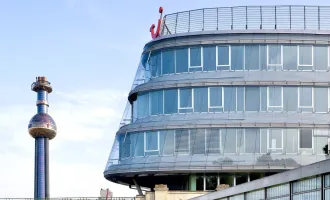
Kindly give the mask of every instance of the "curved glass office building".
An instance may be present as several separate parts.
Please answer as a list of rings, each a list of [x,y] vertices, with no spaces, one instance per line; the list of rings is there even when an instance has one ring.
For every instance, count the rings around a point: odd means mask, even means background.
[[[327,159],[330,115],[329,89],[330,83],[330,7],[306,6],[252,6],[250,7],[233,7],[200,9],[166,15],[162,19],[160,36],[145,45],[133,86],[128,96],[128,104],[120,127],[117,133],[104,174],[108,180],[132,186],[137,185],[148,188],[154,188],[155,184],[166,184],[170,190],[215,190],[218,184],[236,185],[276,173]]]

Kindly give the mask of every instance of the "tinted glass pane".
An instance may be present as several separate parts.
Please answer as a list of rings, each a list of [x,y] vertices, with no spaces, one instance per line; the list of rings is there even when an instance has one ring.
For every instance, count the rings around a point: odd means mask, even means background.
[[[189,149],[189,130],[176,130],[175,133],[175,152],[179,154],[189,154],[190,150]]]
[[[134,157],[139,156],[144,156],[144,133],[132,133],[131,136],[131,155],[136,156]]]
[[[275,86],[268,87],[269,91],[268,90],[269,98],[269,106],[276,106],[274,107],[282,106],[282,87],[276,86]]]
[[[205,130],[203,129],[191,129],[190,132],[190,137],[191,143],[190,141],[191,147],[192,154],[205,154]]]
[[[240,46],[234,45],[232,46],[231,47],[231,70],[243,70],[244,68],[244,46]]]
[[[222,129],[221,132],[221,139],[223,151],[225,153],[236,153],[236,129]]]
[[[210,97],[210,107],[221,107],[223,106],[222,101],[222,87],[210,87],[209,89],[210,95],[209,93]]]
[[[269,149],[281,149],[282,147],[282,129],[269,129],[268,136],[268,145]]]
[[[150,92],[151,104],[151,114],[154,115],[163,114],[163,90],[158,90],[160,91],[154,91]]]
[[[245,48],[245,69],[248,70],[258,70],[259,68],[259,46],[257,45],[246,45]]]
[[[180,100],[178,101],[180,102],[179,109],[180,107],[179,112],[191,112],[193,111],[192,106],[193,108],[192,101],[192,91],[194,91],[190,88],[186,88],[184,89],[179,89],[179,96]]]
[[[298,129],[287,129],[286,132],[286,136],[285,134],[286,139],[285,148],[286,153],[297,153],[298,151]]]
[[[170,50],[166,51],[163,51],[162,54],[162,69],[163,73],[161,74],[170,74],[175,73],[175,61],[174,50]]]
[[[268,45],[268,65],[281,65],[282,63],[282,49],[281,45]]]
[[[151,151],[158,150],[158,132],[156,131],[147,131],[145,135],[146,139],[145,137],[146,147],[146,151]]]
[[[162,153],[162,155],[172,155],[174,152],[174,130],[167,130],[165,131],[161,131],[160,134],[160,150]]]
[[[176,71],[177,73],[188,72],[188,49],[186,48],[184,49],[178,49],[174,50],[176,51]]]
[[[219,129],[208,129],[206,133],[207,153],[220,153],[220,133]]]
[[[267,111],[267,87],[260,87],[260,111]]]
[[[299,106],[302,107],[312,107],[312,87],[300,87],[299,90],[299,96],[300,96],[299,98],[300,102]]]
[[[257,111],[259,110],[260,100],[259,87],[245,87],[245,110],[248,111]]]
[[[298,88],[296,87],[283,87],[283,97],[284,111],[297,111],[298,109]]]
[[[194,88],[194,112],[208,112],[208,88],[204,87],[202,88]]]
[[[218,49],[218,61],[217,65],[220,66],[229,66],[230,64],[230,47],[228,46],[219,46],[217,47]]]
[[[237,87],[237,111],[244,111],[244,104],[245,98],[244,100],[245,93],[244,95],[245,88],[243,87]]]
[[[236,129],[236,133],[237,145],[237,153],[244,153],[245,151],[245,147],[244,143],[245,145],[244,129]]]
[[[204,189],[204,175],[202,174],[196,174],[196,190],[201,191],[205,190]]]
[[[284,45],[283,48],[283,65],[284,70],[297,70],[297,64],[298,66],[297,59],[297,46],[295,45]]]
[[[190,67],[202,66],[201,65],[201,57],[202,59],[201,51],[201,47],[193,47],[191,48],[190,49]]]
[[[236,88],[234,87],[224,87],[224,111],[235,111],[236,109]]]
[[[177,89],[172,89],[168,90],[164,90],[164,113],[166,114],[177,113],[178,111],[178,102]]]
[[[207,174],[205,175],[206,185],[206,190],[215,190],[217,186],[217,174]]]
[[[120,153],[120,158],[125,158],[130,157],[130,146],[131,140],[129,139],[131,139],[129,134],[123,134],[119,136]]]
[[[328,143],[329,130],[327,129],[314,129],[314,148],[316,153],[319,154],[327,154],[328,152],[328,147],[326,146]]]
[[[138,118],[142,118],[148,116],[149,114],[149,93],[142,93],[138,95]]]
[[[324,87],[315,87],[314,90],[314,96],[315,112],[328,112],[328,88]]]
[[[312,129],[301,129],[300,132],[300,139],[299,137],[300,143],[300,148],[312,148],[312,137],[313,137],[312,133]]]
[[[206,71],[215,71],[216,69],[216,47],[214,46],[210,47],[203,47],[203,70]]]
[[[151,73],[153,77],[161,75],[161,52],[157,51],[158,52],[152,52],[151,55],[150,63],[151,69]]]
[[[250,128],[249,129],[245,129],[245,138],[246,142],[245,143],[245,152],[248,153],[259,153],[260,151],[260,134],[258,129],[254,129]]]
[[[314,46],[314,68],[317,70],[326,70],[328,67],[328,47],[326,46]]]
[[[311,46],[304,45],[300,45],[298,46],[299,52],[298,50],[299,56],[299,65],[301,66],[308,65],[306,66],[310,65],[313,65],[313,47]]]

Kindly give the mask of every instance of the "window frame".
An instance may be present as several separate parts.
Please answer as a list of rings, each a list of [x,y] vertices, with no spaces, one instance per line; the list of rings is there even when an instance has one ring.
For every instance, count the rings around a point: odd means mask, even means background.
[[[283,69],[283,45],[281,44],[267,44],[266,52],[267,62],[267,71],[270,70],[269,67],[276,67],[280,66],[282,71]],[[270,46],[274,45],[272,46],[276,45],[280,45],[281,49],[281,63],[279,64],[270,64],[269,61],[269,46]],[[259,46],[259,63],[260,61],[260,44]]]
[[[225,130],[226,130],[226,139],[227,137],[227,132],[228,128],[221,128],[219,129],[220,131],[220,141],[221,155],[236,155],[237,153],[237,128],[235,128],[235,150],[234,154],[233,152],[228,153],[227,151],[226,153],[224,148],[225,146],[222,145],[222,131]],[[231,128],[229,129],[234,129],[232,128]],[[244,138],[245,140],[245,137]]]
[[[314,107],[314,88],[315,87],[311,86],[312,90],[312,95],[311,93],[312,99],[312,101],[311,106],[301,106],[300,103],[301,103],[300,100],[300,89],[304,87],[303,86],[299,86],[298,89],[298,112],[310,112],[308,111],[303,111],[300,109],[305,108],[312,108],[311,114],[312,113],[316,112],[313,110],[315,110]]]
[[[312,133],[312,148],[302,148],[300,147],[301,133],[300,131],[304,129],[303,128],[299,128],[301,129],[298,129],[298,154],[304,154],[299,150],[312,150],[312,154],[313,154],[315,153],[314,148],[314,128],[311,128],[312,132],[311,135]]]
[[[201,65],[199,66],[191,66],[191,58],[190,60],[191,56],[191,48],[195,48],[193,47],[189,47],[188,50],[188,72],[193,72],[195,71],[190,71],[190,69],[201,68],[201,72],[202,71],[204,70],[203,65],[203,57],[204,59],[203,52],[203,46],[199,46],[199,47],[201,51],[201,56],[200,54],[201,58]]]
[[[283,94],[284,96],[283,90],[283,86],[267,86],[267,112],[282,112],[283,110],[284,105],[284,101]],[[280,87],[281,89],[281,106],[272,106],[268,105],[270,104],[269,100],[270,101],[269,93],[270,87]],[[269,110],[269,108],[281,108],[281,110],[277,111]],[[260,93],[260,107],[261,105],[261,91]]]
[[[180,110],[183,110],[192,109],[192,112],[191,113],[195,112],[194,111],[194,90],[192,87],[188,89],[191,89],[191,99],[192,107],[181,107],[180,104],[181,97],[180,94],[180,90],[182,89],[186,89],[184,88],[178,88],[178,113],[181,114],[187,114],[185,113],[181,113]],[[188,113],[190,113],[189,111]]]
[[[157,150],[147,150],[147,131],[145,131],[144,134],[144,154],[150,152],[158,152],[158,155],[144,155],[147,156],[157,156],[159,155],[160,147],[160,131],[155,131],[153,132],[157,132]]]
[[[209,148],[207,142],[208,142],[207,139],[209,138],[206,136],[211,134],[211,130],[213,129],[205,129],[205,136],[206,138],[205,143],[206,141],[205,148],[206,146],[205,150],[207,155],[218,155],[220,154],[221,156],[222,152],[222,146],[221,141],[222,143],[221,134],[221,130],[219,127],[217,130],[216,128],[219,137],[219,141],[218,142],[219,148]],[[209,150],[216,150],[220,153],[210,153]],[[210,133],[207,133],[208,132]]]
[[[247,149],[246,146],[247,142],[246,144],[246,129],[249,129],[247,128],[243,128],[244,130],[244,154],[249,155],[263,154],[261,153],[262,151],[261,152],[262,148],[261,144],[262,146],[261,133],[261,128],[256,128],[252,127],[253,129],[257,129],[258,130],[257,134],[258,132],[259,140],[259,152],[255,153],[257,152],[251,153],[247,153],[246,150]]]
[[[268,128],[267,131],[267,153],[276,154],[281,154],[283,153],[284,145],[284,132],[282,127],[281,129],[281,148],[270,148],[269,144],[270,140],[270,136],[271,128]],[[270,150],[281,150],[281,152],[273,152]]]
[[[189,155],[191,154],[190,141],[191,140],[190,133],[190,129],[188,129],[188,141],[187,139],[188,143],[188,149],[180,149],[182,150],[180,151],[184,150],[182,151],[187,150],[189,152],[187,153],[182,153],[182,152],[181,153],[177,151],[176,144],[176,140],[177,130],[181,130],[182,129],[177,129],[175,130],[174,131],[174,155]]]
[[[314,46],[312,45],[297,45],[297,66],[300,67],[313,67],[314,65]],[[300,46],[311,46],[312,48],[312,53],[311,57],[312,55],[311,61],[312,59],[312,63],[311,65],[309,64],[300,64]],[[308,71],[312,71],[310,70],[305,70]]]
[[[223,110],[218,112],[223,112],[224,108],[224,87],[220,86],[216,86],[216,87],[221,88],[221,92],[222,96],[221,96],[222,98],[221,99],[222,103],[221,101],[221,106],[213,106],[209,105],[211,104],[210,100],[211,102],[210,95],[211,97],[210,89],[213,87],[208,87],[208,113],[219,113],[217,112],[212,112],[209,110],[213,108],[217,109],[221,109]]]
[[[229,70],[231,70],[231,45],[217,45],[216,48],[216,71],[218,71],[218,67],[222,70],[221,68],[225,67],[229,67],[228,71]],[[220,47],[228,47],[228,59],[229,63],[226,65],[219,65],[218,63],[219,59],[218,54],[218,48]],[[244,65],[243,68],[244,70]]]

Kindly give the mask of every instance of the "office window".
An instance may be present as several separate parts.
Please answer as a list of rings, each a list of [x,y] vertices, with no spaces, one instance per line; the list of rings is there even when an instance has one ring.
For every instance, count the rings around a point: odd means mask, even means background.
[[[228,68],[223,68],[226,67],[230,67],[231,63],[231,47],[229,46],[217,46],[217,69],[221,70],[222,69],[230,69]]]
[[[298,129],[286,129],[286,134],[284,135],[285,139],[285,152],[288,153],[298,153]]]
[[[156,52],[152,52],[151,55],[150,63],[151,69],[151,73],[152,77],[156,77],[161,75],[161,52],[159,51],[154,51]]]
[[[203,71],[216,71],[216,47],[214,46],[204,46],[203,49]]]
[[[193,112],[193,89],[191,88],[183,88],[178,90],[179,94],[179,113],[186,113]]]
[[[175,57],[176,63],[175,65],[176,69],[176,73],[179,73],[188,72],[188,53],[189,55],[187,47],[182,49],[176,49],[175,52]]]
[[[190,129],[190,138],[191,150],[192,154],[205,154],[205,129]]]
[[[236,92],[237,98],[236,96],[237,111],[244,111],[245,107],[245,88],[243,87],[236,87]]]
[[[314,129],[314,152],[318,154],[327,154],[328,152],[326,150],[326,146],[328,143],[329,130],[327,129]]]
[[[312,112],[313,110],[313,88],[311,87],[299,87],[299,99],[298,97],[299,103],[299,110],[302,111]]]
[[[204,87],[193,88],[194,92],[194,112],[208,112],[208,88]]]
[[[169,90],[164,90],[164,114],[168,114],[177,113],[178,111],[178,93],[177,89],[167,89]]]
[[[209,97],[208,101],[209,105],[208,106],[209,112],[222,112],[223,110],[223,101],[224,97],[223,92],[223,88],[221,87],[209,87],[208,89]]]
[[[260,103],[260,96],[259,87],[245,87],[245,110],[248,111],[259,111]]]
[[[298,88],[296,87],[283,87],[283,99],[284,111],[293,111],[297,112],[298,110]]]
[[[190,137],[189,130],[185,129],[181,129],[183,130],[176,130],[175,133],[175,152],[178,154],[189,154],[190,152]]]
[[[175,55],[174,50],[167,50],[162,52],[162,74],[171,74],[175,73]]]
[[[236,135],[237,143],[236,141],[237,147],[237,153],[245,153],[245,138],[244,129],[236,129]]]
[[[315,112],[325,113],[328,112],[328,90],[330,90],[326,87],[315,87],[314,90],[314,104]]]
[[[245,49],[243,45],[233,45],[229,48],[231,48],[231,61],[230,59],[231,65],[231,70],[244,70],[244,65],[245,53]]]
[[[283,141],[283,136],[282,129],[268,129],[268,133],[267,137],[268,143],[268,152],[273,153],[282,153]]]
[[[221,136],[222,148],[224,153],[236,153],[236,129],[230,128],[232,129],[221,129]]]
[[[300,141],[299,144],[299,148],[304,149],[312,149],[313,147],[313,130],[311,129],[300,129],[299,140]]]
[[[236,87],[224,87],[224,111],[236,111]]]
[[[156,115],[163,114],[163,90],[157,90],[159,91],[154,91],[150,92],[150,101],[151,111],[151,115]]]
[[[246,45],[245,48],[245,70],[258,70],[260,69],[259,64],[259,45]]]
[[[313,62],[314,52],[313,46],[309,45],[298,45],[298,66],[313,66]]]
[[[268,69],[279,70],[281,70],[283,65],[283,46],[281,45],[267,45],[267,61]]]
[[[203,59],[203,54],[202,47],[192,47],[190,48],[189,49],[189,71],[202,71],[203,69],[202,63]]]
[[[260,134],[259,129],[250,128],[246,128],[248,129],[245,129],[245,153],[260,153]]]
[[[158,155],[159,151],[159,132],[157,131],[149,131],[145,132],[145,154],[148,155]]]
[[[137,110],[138,114],[137,115],[139,119],[142,118],[147,117],[149,114],[149,92],[143,92],[139,94],[137,98]]]
[[[140,133],[133,133],[130,135],[131,147],[131,155],[135,157],[144,156],[144,133],[142,132]]]
[[[206,132],[206,139],[207,149],[207,153],[220,153],[220,130],[218,129],[207,129]]]
[[[268,90],[267,89],[268,99],[267,97],[268,102],[267,103],[268,111],[282,111],[283,105],[283,88],[278,86],[271,86],[267,88]]]
[[[328,70],[330,67],[330,45],[328,48]]]
[[[175,131],[173,130],[167,130],[163,131],[160,131],[160,150],[162,155],[173,155],[174,153],[174,144],[175,138],[174,140],[175,135]]]

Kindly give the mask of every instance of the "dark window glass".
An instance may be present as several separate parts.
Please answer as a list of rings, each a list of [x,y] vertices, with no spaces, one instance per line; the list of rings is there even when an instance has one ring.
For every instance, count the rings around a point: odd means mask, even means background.
[[[175,152],[179,154],[188,154],[190,153],[189,144],[189,130],[185,129],[181,129],[183,130],[176,130],[175,133]]]
[[[152,77],[160,76],[161,74],[161,52],[159,51],[155,51],[157,52],[152,52],[151,55],[150,63],[151,67],[151,71]]]
[[[161,74],[171,74],[175,73],[175,61],[174,50],[166,50],[168,51],[163,51],[162,54],[162,69],[163,73]]]
[[[176,51],[176,73],[188,72],[188,49],[186,48],[182,49],[178,49],[174,50]]]
[[[202,54],[201,47],[193,47],[191,48],[190,49],[190,67],[199,67],[203,65],[201,63],[202,59]]]
[[[204,189],[204,175],[202,174],[196,174],[196,190],[199,191],[203,191]]]
[[[190,141],[191,147],[192,154],[205,154],[205,130],[203,129],[191,129],[190,132],[190,137],[191,143]]]
[[[217,174],[207,174],[205,175],[206,185],[206,190],[215,190],[217,186]]]
[[[236,88],[234,87],[224,87],[224,111],[236,111]]]
[[[203,47],[203,71],[215,71],[216,69],[216,47],[214,46],[210,46],[212,47]]]
[[[209,129],[205,131],[207,132],[206,133],[207,153],[220,153],[220,130],[218,129]]]
[[[194,88],[194,112],[208,112],[208,88],[204,87],[202,88]]]
[[[244,46],[240,46],[234,45],[232,46],[231,47],[231,70],[243,70],[244,68]]]
[[[167,90],[164,90],[164,113],[167,114],[177,113],[178,111],[178,102],[177,89],[171,89]]]
[[[300,129],[300,139],[299,137],[300,144],[300,148],[312,148],[312,137],[313,137],[312,133],[312,129]]]
[[[217,46],[217,50],[218,56],[217,65],[218,67],[225,66],[230,66],[230,46]]]
[[[163,114],[163,90],[158,90],[160,91],[154,91],[150,92],[151,104],[151,115],[156,115]]]

